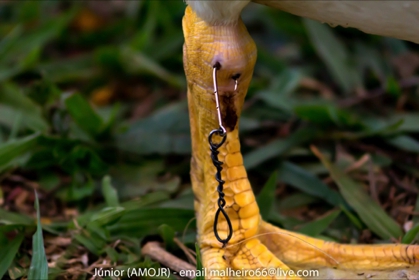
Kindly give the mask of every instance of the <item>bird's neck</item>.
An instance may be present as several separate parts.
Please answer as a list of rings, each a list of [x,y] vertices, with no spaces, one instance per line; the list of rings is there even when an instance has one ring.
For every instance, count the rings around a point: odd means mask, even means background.
[[[227,0],[229,1],[211,0],[200,1],[194,0],[186,0],[187,3],[198,16],[206,22],[211,25],[230,25],[236,23],[239,19],[241,13],[243,9],[251,0]]]

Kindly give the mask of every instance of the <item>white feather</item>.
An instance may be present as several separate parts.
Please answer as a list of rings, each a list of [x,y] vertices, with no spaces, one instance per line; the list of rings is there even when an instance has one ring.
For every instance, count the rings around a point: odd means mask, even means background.
[[[384,1],[368,0],[355,1],[353,0],[343,0],[335,1],[325,0],[321,1],[313,0],[287,1],[259,0],[253,0],[253,2],[262,4],[300,16],[310,18],[322,22],[329,23],[334,26],[338,25],[357,28],[364,32],[384,36],[388,36],[419,43],[419,1],[405,0],[407,1],[395,0]]]
[[[211,24],[216,24],[225,25],[230,24],[235,22],[239,19],[242,9],[252,0],[227,0],[223,1],[217,0],[186,0],[187,3],[197,15],[205,21]]]

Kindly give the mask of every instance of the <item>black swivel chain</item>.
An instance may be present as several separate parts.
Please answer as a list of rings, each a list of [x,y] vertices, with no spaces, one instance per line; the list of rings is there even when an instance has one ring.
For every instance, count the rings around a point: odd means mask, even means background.
[[[224,248],[232,237],[233,233],[232,225],[229,217],[224,209],[226,202],[224,198],[223,186],[225,182],[221,177],[222,166],[223,162],[219,161],[218,158],[219,151],[218,150],[224,143],[226,139],[227,134],[225,129],[222,124],[220,107],[219,105],[218,92],[217,77],[216,72],[222,66],[218,63],[214,66],[213,70],[214,92],[215,96],[218,119],[220,127],[210,132],[208,139],[210,146],[211,153],[211,157],[213,164],[216,168],[215,178],[218,183],[217,191],[219,196],[218,201],[218,208],[215,215],[213,228],[214,234],[218,241],[222,243]],[[227,237],[224,239],[219,236],[217,226],[220,213],[222,213],[228,225],[228,229],[229,231]],[[212,136],[216,134],[222,138],[218,144],[213,142]]]
[[[223,244],[223,249],[231,238],[233,233],[232,225],[229,217],[224,209],[226,202],[224,198],[225,195],[223,191],[223,186],[225,182],[221,177],[222,165],[224,163],[218,160],[218,156],[219,152],[218,149],[222,146],[226,139],[226,135],[221,128],[211,131],[208,138],[210,146],[211,154],[211,158],[213,163],[216,168],[215,178],[218,183],[217,190],[219,197],[217,202],[218,204],[218,208],[215,215],[213,228],[215,237]],[[219,236],[217,227],[218,219],[221,212],[226,219],[228,226],[229,232],[226,238],[224,240]],[[222,140],[217,144],[213,142],[212,138],[214,134],[216,134],[222,137]]]

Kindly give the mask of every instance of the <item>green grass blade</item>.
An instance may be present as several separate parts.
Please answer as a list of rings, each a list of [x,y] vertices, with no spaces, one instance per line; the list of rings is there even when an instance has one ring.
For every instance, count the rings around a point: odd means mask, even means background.
[[[386,142],[395,147],[402,150],[415,153],[419,153],[419,142],[417,141],[411,137],[406,135],[401,135],[388,139]]]
[[[43,49],[46,44],[59,35],[69,22],[74,15],[75,9],[73,8],[63,16],[59,16],[49,20],[42,20],[43,24],[39,26],[35,23],[31,27],[30,32],[19,32],[13,36],[14,38],[7,43],[6,50],[0,53],[0,62],[1,66],[0,77],[1,82],[11,78],[17,74],[34,66],[40,58],[41,49]]]
[[[110,225],[116,223],[123,215],[126,211],[123,207],[105,207],[100,210],[100,211],[96,213],[91,216],[91,222],[94,222],[100,226]]]
[[[345,203],[341,195],[337,192],[331,189],[319,179],[304,169],[290,162],[283,162],[280,167],[278,172],[279,174],[278,181],[284,182],[306,193],[311,195],[322,199],[329,203],[330,205],[337,206]]]
[[[31,280],[48,279],[48,265],[45,252],[42,232],[42,228],[40,220],[40,214],[38,196],[35,190],[35,208],[37,212],[37,228],[35,233],[33,236],[32,258],[30,267],[28,275],[28,279]]]
[[[164,107],[158,110],[149,117],[134,122],[127,131],[119,135],[116,139],[116,145],[120,150],[136,154],[152,154],[156,153],[161,154],[190,154],[191,150],[190,145],[190,131],[188,123],[187,103],[182,101]]]
[[[358,214],[361,219],[372,231],[383,239],[398,238],[402,236],[402,232],[398,224],[390,217],[387,214],[380,206],[380,205],[370,198],[361,185],[354,181],[342,171],[331,163],[331,162],[324,157],[317,148],[313,147],[312,148],[313,153],[321,160],[323,164],[329,171],[331,176],[338,186],[341,193],[348,203]]]
[[[356,87],[361,85],[361,79],[354,65],[351,65],[351,58],[348,51],[343,43],[336,38],[330,27],[319,22],[308,19],[303,19],[303,21],[309,36],[319,56],[321,57],[328,68],[329,72],[340,85],[345,92],[349,92]]]
[[[302,75],[299,71],[293,70],[284,70],[272,83],[271,87],[267,90],[263,90],[258,93],[257,97],[265,102],[269,106],[283,111],[291,114],[292,112],[294,100],[290,97],[291,93],[295,91],[298,86],[299,86]]]
[[[419,132],[418,121],[419,123],[419,113],[399,113],[393,112],[391,116],[389,116],[389,119],[385,120],[389,123],[395,123],[401,120],[402,120],[402,123],[398,126],[397,131],[400,132],[409,132],[414,133]]]
[[[33,220],[29,217],[21,214],[10,212],[0,208],[0,224],[11,225],[20,225],[29,226],[34,224]]]
[[[162,224],[158,229],[160,235],[163,239],[165,246],[169,251],[174,249],[175,247],[174,239],[175,235],[175,232],[172,227],[169,226],[165,224]]]
[[[356,126],[361,127],[362,125],[357,119],[355,115],[348,111],[337,107],[337,106],[326,101],[316,100],[312,100],[314,101],[305,102],[294,106],[294,113],[301,119],[317,125],[323,126],[336,125],[340,127],[354,127]]]
[[[304,225],[298,230],[298,232],[311,236],[316,237],[329,227],[330,224],[340,215],[341,211],[339,210],[335,210],[327,215]]]
[[[277,177],[277,172],[274,172],[270,177],[257,197],[257,203],[259,207],[261,216],[266,220],[269,216],[272,209],[273,203],[274,205],[276,187]]]
[[[22,34],[23,32],[23,26],[21,25],[17,25],[6,34],[0,41],[0,63],[4,61],[1,61],[6,57],[7,59],[7,52],[13,48],[13,46],[17,41]]]
[[[110,176],[105,176],[102,181],[102,192],[106,202],[107,206],[112,207],[118,207],[119,205],[118,195],[116,190],[112,185]]]
[[[299,192],[292,194],[286,196],[278,201],[278,210],[286,210],[301,207],[307,206],[310,204],[319,202],[319,199],[305,193]]]
[[[2,253],[0,255],[0,279],[3,279],[3,277],[6,272],[9,268],[23,240],[24,236],[23,234],[18,234],[13,240],[9,241],[8,242],[7,237],[2,238],[1,236],[0,239],[0,245]]]
[[[176,88],[180,88],[184,87],[184,83],[183,78],[177,75],[171,73],[157,62],[142,53],[126,47],[122,47],[119,52],[121,62],[126,70],[131,74],[143,74],[147,73],[155,76],[166,82],[172,86]]]
[[[292,148],[301,144],[313,138],[317,130],[310,128],[304,128],[299,130],[287,138],[285,139],[280,139],[276,140],[253,151],[249,153],[244,156],[244,162],[247,169],[248,170],[258,166],[258,165],[267,160],[283,154],[287,152]]]
[[[360,230],[362,230],[364,227],[362,222],[358,217],[348,210],[346,206],[342,204],[340,207],[343,212],[352,223],[353,224]]]
[[[418,236],[419,232],[419,224],[416,224],[415,226],[406,233],[402,239],[401,243],[406,244],[411,244],[415,239]]]
[[[10,83],[6,83],[1,86],[0,103],[0,123],[3,123],[12,128],[16,118],[20,117],[20,128],[26,128],[30,129],[34,131],[40,131],[44,132],[48,130],[49,126],[47,122],[43,116],[41,107],[32,100],[25,95],[21,89],[14,84]]]
[[[200,271],[203,271],[202,258],[201,259],[200,249],[198,243],[195,243],[196,257],[196,272],[197,270],[199,274]],[[195,280],[205,280],[205,275],[201,275],[202,273],[195,278]]]
[[[38,133],[19,139],[11,141],[5,143],[0,145],[0,173],[9,167],[9,165],[19,158],[34,148],[37,144],[39,137]]]
[[[60,83],[74,81],[84,81],[89,80],[98,75],[99,70],[94,67],[94,60],[91,54],[81,54],[74,57],[73,56],[50,61],[46,62],[42,62],[36,66],[35,70],[42,72],[48,79],[48,80],[56,83]]]
[[[151,208],[149,209],[144,208],[126,211],[119,221],[115,224],[109,226],[108,228],[112,234],[123,235],[135,237],[141,237],[150,234],[155,234],[159,231],[157,229],[161,224],[166,224],[171,227],[176,231],[182,232],[188,223],[194,218],[195,214],[192,210],[169,208]],[[194,228],[197,224],[193,221],[188,228]]]
[[[95,255],[99,255],[100,253],[100,249],[106,246],[105,242],[94,233],[90,232],[86,230],[82,230],[81,232],[75,235],[74,234],[74,239],[87,249],[89,251]]]
[[[104,126],[102,119],[99,116],[93,109],[84,97],[80,94],[73,94],[65,100],[66,107],[73,119],[79,127],[87,133],[94,138],[100,134],[103,130]]]

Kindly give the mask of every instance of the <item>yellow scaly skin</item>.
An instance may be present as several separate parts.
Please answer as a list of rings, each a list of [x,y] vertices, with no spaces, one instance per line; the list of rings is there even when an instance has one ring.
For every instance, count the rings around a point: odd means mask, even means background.
[[[358,279],[372,278],[391,279],[419,279],[419,246],[395,245],[343,245],[327,242],[277,228],[263,221],[245,170],[241,153],[238,131],[238,122],[246,93],[250,83],[256,58],[256,47],[241,19],[228,25],[210,25],[196,15],[188,6],[182,23],[185,38],[184,51],[184,66],[188,84],[188,96],[192,142],[191,179],[195,198],[195,207],[198,226],[198,239],[202,254],[203,266],[209,270],[224,270],[228,268],[237,270],[246,269],[280,268],[285,271],[301,269],[316,269],[320,271],[319,279],[337,279],[345,278]],[[224,126],[227,130],[227,140],[220,149],[219,160],[223,162],[222,177],[225,181],[224,188],[226,204],[225,209],[231,220],[234,233],[226,248],[215,238],[213,231],[213,221],[217,207],[218,194],[216,191],[217,183],[214,178],[216,170],[211,161],[208,140],[210,131],[219,127],[216,112],[212,73],[213,67],[217,62],[221,64],[221,69],[217,72],[220,103]],[[219,234],[222,238],[227,236],[228,228],[224,217],[220,215],[218,226]],[[295,277],[281,275],[267,277],[274,279],[300,279]],[[235,82],[232,77],[240,73],[237,91],[234,91]],[[229,279],[229,277],[213,277],[215,279]],[[206,279],[212,278],[207,274]]]

